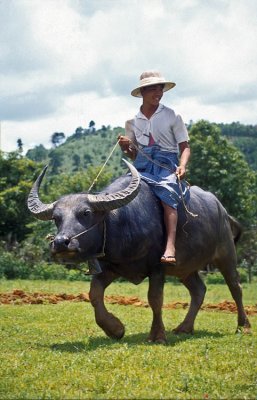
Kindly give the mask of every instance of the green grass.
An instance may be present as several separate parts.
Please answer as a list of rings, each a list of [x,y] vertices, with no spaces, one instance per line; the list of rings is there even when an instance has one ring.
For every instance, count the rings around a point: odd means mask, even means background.
[[[256,336],[257,315],[250,317],[253,328],[253,335],[235,335],[236,321],[236,314],[200,311],[195,324],[196,332],[194,336],[189,335],[175,336],[171,331],[184,317],[186,310],[163,310],[168,339],[168,345],[154,345],[146,342],[151,322],[151,309],[107,304],[107,308],[126,324],[126,335],[120,342],[109,339],[95,323],[92,307],[89,303],[62,302],[56,305],[38,305],[0,306],[0,327],[1,331],[0,352],[0,399],[196,399],[216,398],[243,399],[257,399],[257,344]],[[10,291],[15,288],[30,291],[78,293],[89,291],[88,282],[20,281],[0,281],[0,292]],[[146,299],[147,281],[138,286],[122,282],[113,284],[107,289],[107,294],[131,295]],[[188,301],[187,291],[180,285],[167,283],[165,291],[165,303],[174,300]],[[209,285],[205,302],[218,302],[231,297],[225,285]],[[245,285],[244,292],[245,304],[252,305],[256,304],[256,285]]]

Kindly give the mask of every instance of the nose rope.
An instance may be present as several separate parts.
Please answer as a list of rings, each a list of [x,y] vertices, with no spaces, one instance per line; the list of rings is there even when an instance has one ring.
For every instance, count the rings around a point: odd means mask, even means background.
[[[105,220],[100,220],[102,221],[97,222],[87,229],[71,237],[70,240],[72,240],[88,232],[94,228],[96,226],[102,222],[103,222],[103,244],[101,253],[98,253],[94,255],[95,258],[104,257],[105,255],[106,237],[106,224]],[[50,244],[53,243],[56,236],[50,234],[46,236],[46,239],[50,241]]]
[[[98,222],[94,224],[90,227],[87,229],[86,229],[83,231],[71,237],[70,240],[74,239],[90,231],[91,230],[97,225],[101,222],[103,222],[101,221],[99,222]]]

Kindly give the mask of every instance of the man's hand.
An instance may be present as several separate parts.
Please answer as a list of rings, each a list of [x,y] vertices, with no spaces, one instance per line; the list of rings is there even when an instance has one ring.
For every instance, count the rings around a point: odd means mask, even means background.
[[[121,148],[122,151],[127,152],[129,150],[129,146],[131,142],[129,138],[125,136],[119,135],[118,138],[119,144]]]
[[[186,173],[186,169],[185,166],[181,165],[182,166],[178,166],[176,170],[176,174],[179,180],[180,179],[184,179]]]

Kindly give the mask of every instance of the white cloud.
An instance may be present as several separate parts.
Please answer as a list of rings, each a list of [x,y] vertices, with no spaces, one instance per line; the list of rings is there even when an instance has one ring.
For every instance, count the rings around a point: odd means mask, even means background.
[[[14,1],[2,0],[0,6],[0,117],[2,121],[2,149],[9,151],[15,149],[18,136],[29,146],[41,143],[47,144],[52,132],[62,131],[67,135],[72,134],[78,126],[86,127],[92,118],[100,128],[102,124],[114,126],[123,125],[123,121],[135,113],[140,103],[129,95],[143,69],[160,69],[166,77],[177,82],[176,88],[165,95],[164,102],[174,107],[183,117],[186,122],[203,118],[218,122],[228,122],[237,121],[256,124],[257,94],[257,54],[255,42],[257,35],[256,15],[257,7],[255,0],[213,0],[209,2],[202,0],[82,0],[18,0]]]

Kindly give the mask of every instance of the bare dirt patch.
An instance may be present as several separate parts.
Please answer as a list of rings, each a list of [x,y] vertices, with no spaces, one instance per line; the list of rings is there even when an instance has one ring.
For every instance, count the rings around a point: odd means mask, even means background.
[[[77,295],[64,293],[54,294],[38,292],[29,293],[19,289],[16,289],[8,293],[0,293],[0,305],[9,305],[40,304],[56,304],[63,301],[82,302],[90,302],[89,295],[88,293],[81,293]],[[148,303],[135,296],[126,297],[126,296],[109,295],[105,297],[105,301],[110,304],[129,305],[140,307],[149,307]],[[237,311],[236,306],[234,302],[225,300],[225,301],[215,304],[210,303],[202,306],[201,309],[206,310],[222,311],[236,313]],[[188,308],[189,304],[188,302],[175,301],[164,305],[163,306],[164,309],[184,309]],[[249,315],[257,314],[257,305],[245,306],[246,313]]]

